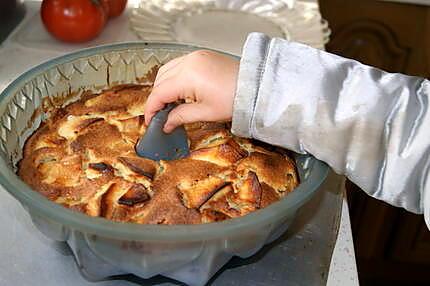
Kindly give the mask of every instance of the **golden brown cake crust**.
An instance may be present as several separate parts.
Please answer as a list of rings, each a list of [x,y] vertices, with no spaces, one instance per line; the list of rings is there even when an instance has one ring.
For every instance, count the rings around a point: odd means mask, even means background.
[[[241,216],[269,205],[293,190],[299,183],[294,163],[285,153],[273,151],[249,140],[233,136],[225,123],[197,123],[186,125],[191,154],[182,160],[157,162],[137,156],[134,149],[138,140],[145,132],[144,117],[144,106],[151,87],[147,85],[120,85],[97,94],[88,92],[84,93],[79,100],[66,106],[52,110],[51,115],[27,141],[24,148],[24,156],[19,165],[18,174],[26,183],[49,199],[71,209],[93,216],[98,216],[117,221],[156,224],[192,224],[218,221]]]

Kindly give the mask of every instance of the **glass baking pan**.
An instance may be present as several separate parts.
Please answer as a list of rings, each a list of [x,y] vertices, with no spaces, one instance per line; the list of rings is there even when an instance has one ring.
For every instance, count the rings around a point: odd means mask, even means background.
[[[151,68],[200,48],[186,45],[133,42],[94,47],[69,54],[48,61],[33,68],[20,76],[7,87],[0,96],[0,184],[23,205],[40,231],[53,240],[66,242],[72,250],[81,273],[89,280],[107,279],[112,276],[131,273],[146,279],[159,274],[192,285],[204,285],[216,271],[235,255],[244,258],[255,254],[264,245],[278,238],[290,225],[298,209],[312,197],[327,176],[328,168],[325,164],[308,155],[299,155],[295,157],[301,181],[300,185],[291,193],[276,203],[243,217],[215,223],[195,225],[144,225],[114,222],[101,218],[91,217],[65,208],[47,199],[27,186],[16,174],[16,165],[22,157],[22,149],[26,139],[35,131],[48,114],[40,111],[48,100],[53,100],[75,94],[69,101],[76,99],[83,90],[98,90],[121,83],[138,83]]]

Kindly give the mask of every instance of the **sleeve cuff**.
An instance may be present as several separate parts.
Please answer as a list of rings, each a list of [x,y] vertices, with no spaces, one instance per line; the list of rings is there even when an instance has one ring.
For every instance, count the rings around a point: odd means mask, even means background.
[[[238,136],[250,138],[252,137],[251,130],[251,126],[262,76],[263,76],[271,39],[265,35],[260,33],[251,33],[248,37],[245,43],[240,64],[236,93],[233,106],[232,127],[232,133]]]

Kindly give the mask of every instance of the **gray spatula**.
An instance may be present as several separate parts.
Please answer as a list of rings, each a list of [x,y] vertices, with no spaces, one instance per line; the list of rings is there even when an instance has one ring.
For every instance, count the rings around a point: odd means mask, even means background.
[[[163,132],[163,127],[167,120],[168,114],[177,104],[171,103],[157,113],[152,119],[145,133],[136,145],[136,151],[139,156],[148,158],[154,160],[173,160],[183,158],[189,154],[189,149],[185,130],[183,126],[178,127],[169,134]]]

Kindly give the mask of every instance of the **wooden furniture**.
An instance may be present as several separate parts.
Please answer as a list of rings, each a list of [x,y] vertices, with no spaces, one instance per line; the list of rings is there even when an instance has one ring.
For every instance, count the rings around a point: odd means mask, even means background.
[[[386,2],[374,0],[320,0],[320,7],[323,17],[328,20],[332,31],[331,41],[327,45],[328,51],[360,61],[393,72],[398,72],[430,78],[430,6]],[[347,185],[353,234],[360,281],[361,285],[422,285],[430,285],[430,233],[424,222],[423,216],[415,215],[376,200],[368,196],[352,183],[348,181]]]

